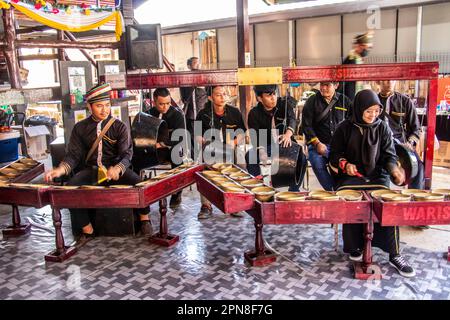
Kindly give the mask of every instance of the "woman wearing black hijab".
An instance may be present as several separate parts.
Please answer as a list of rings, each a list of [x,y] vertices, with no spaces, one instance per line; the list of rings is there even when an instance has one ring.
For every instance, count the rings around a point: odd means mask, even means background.
[[[355,97],[353,104],[353,113],[351,119],[341,123],[333,136],[330,147],[330,165],[335,174],[334,179],[336,184],[335,189],[361,189],[366,190],[384,188],[389,188],[390,175],[396,185],[402,184],[405,178],[404,173],[397,165],[397,158],[393,142],[392,133],[388,125],[383,121],[379,119],[382,105],[376,93],[371,90],[361,90]],[[374,231],[373,245],[388,253],[390,264],[395,267],[402,276],[411,277],[415,276],[415,271],[399,253],[399,227],[385,227],[375,224]],[[359,262],[362,258],[363,239],[363,224],[343,224],[344,252],[350,253],[350,259]]]

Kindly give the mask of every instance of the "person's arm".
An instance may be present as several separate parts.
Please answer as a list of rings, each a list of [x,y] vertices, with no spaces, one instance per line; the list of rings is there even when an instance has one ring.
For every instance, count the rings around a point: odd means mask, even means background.
[[[342,123],[342,124],[338,126],[333,136],[332,137],[330,145],[329,162],[332,170],[336,173],[340,172],[341,173],[345,171],[345,165],[347,161],[346,156],[347,141],[346,134],[347,127],[346,123]]]
[[[405,180],[405,171],[397,165],[398,158],[395,151],[394,143],[391,130],[385,122],[382,123],[381,138],[381,142],[380,157],[379,161],[383,164],[384,167],[389,173],[393,178],[393,182],[397,185],[401,185]]]
[[[250,140],[251,144],[254,148],[258,148],[259,146],[259,124],[256,113],[256,107],[252,107],[254,108],[250,110],[248,117],[248,121],[247,122],[249,130],[252,129],[251,131],[255,134],[250,134]],[[270,135],[270,132],[266,133]]]
[[[67,175],[83,161],[87,153],[86,149],[83,144],[81,138],[79,131],[80,125],[75,125],[72,131],[68,146],[68,149],[63,160],[60,162],[59,166],[45,173],[44,178],[45,182],[50,182],[54,179],[62,176]]]
[[[307,145],[311,144],[315,145],[319,143],[321,143],[320,142],[317,136],[313,127],[314,113],[314,104],[315,96],[311,96],[306,102],[302,111],[302,125],[303,133],[305,134],[305,138]]]
[[[127,128],[123,123],[119,123],[117,130],[118,130],[117,149],[119,161],[113,168],[119,170],[119,176],[122,175],[130,165],[133,154],[133,150],[132,145],[130,133]],[[111,178],[117,178],[112,180],[118,180],[118,175]]]
[[[412,100],[408,96],[404,96],[406,116],[405,118],[406,122],[406,136],[407,142],[411,144],[414,147],[419,142],[420,132],[419,133],[420,128],[420,124],[416,109],[413,104]]]

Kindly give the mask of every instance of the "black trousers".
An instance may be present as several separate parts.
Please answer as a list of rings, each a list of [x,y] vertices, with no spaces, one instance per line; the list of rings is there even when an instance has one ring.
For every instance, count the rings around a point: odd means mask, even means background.
[[[92,185],[96,183],[97,181],[98,170],[97,167],[90,167],[82,170],[77,173],[68,181],[67,185],[71,186]],[[134,185],[142,181],[137,174],[128,168],[121,177],[116,181],[106,181],[100,185],[102,186],[115,185]],[[89,209],[69,209],[72,216],[72,220],[74,224],[73,228],[81,228],[87,225],[91,222],[89,215]],[[142,215],[148,214],[151,208],[148,207],[135,209],[133,211],[135,215],[141,214]]]
[[[372,244],[373,247],[377,247],[390,254],[399,254],[399,248],[400,244],[399,235],[399,228],[396,226],[382,226],[378,223],[374,223],[374,228]],[[336,186],[336,190],[342,189],[371,190],[378,189],[383,187],[389,187],[389,176],[383,173],[370,178],[370,182],[366,182],[361,179],[356,177],[344,176],[337,177],[335,180]],[[343,237],[344,247],[343,249],[345,253],[350,253],[355,250],[364,250],[364,224],[343,224]],[[361,189],[357,187],[363,185]]]

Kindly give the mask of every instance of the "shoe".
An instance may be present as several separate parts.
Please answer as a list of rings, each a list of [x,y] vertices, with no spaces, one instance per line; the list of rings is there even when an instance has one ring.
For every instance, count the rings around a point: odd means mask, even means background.
[[[430,228],[430,226],[426,225],[420,225],[416,226],[413,228],[421,230],[425,230]]]
[[[362,252],[358,249],[353,251],[352,251],[349,256],[349,258],[351,261],[360,262],[362,261],[363,256]]]
[[[182,192],[178,192],[178,193],[172,195],[169,203],[169,207],[173,209],[177,208],[181,203],[182,197]]]
[[[87,243],[95,238],[95,237],[94,233],[90,234],[84,233],[82,233],[78,238],[75,243],[74,246],[79,249],[80,248],[87,244]]]
[[[212,215],[212,208],[208,206],[204,205],[202,205],[201,209],[198,215],[198,219],[207,219],[211,217]]]
[[[404,258],[404,257],[400,255],[397,255],[389,259],[389,263],[394,267],[395,267],[401,276],[405,277],[409,277],[407,278],[413,277],[416,275],[415,271],[410,265]]]
[[[152,236],[153,232],[153,230],[152,225],[150,220],[143,220],[142,222],[141,220],[140,233],[141,235],[149,237]]]
[[[231,213],[231,216],[234,217],[239,218],[243,218],[244,216],[243,212],[239,212],[235,213]]]

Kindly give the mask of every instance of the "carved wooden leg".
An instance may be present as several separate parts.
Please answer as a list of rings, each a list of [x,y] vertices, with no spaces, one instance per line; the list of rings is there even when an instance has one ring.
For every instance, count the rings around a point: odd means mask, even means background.
[[[168,247],[173,245],[179,241],[179,235],[168,234],[167,217],[167,200],[168,199],[164,198],[159,201],[160,221],[160,232],[149,238],[149,242]]]
[[[355,278],[362,280],[381,280],[382,276],[380,268],[372,263],[372,249],[373,231],[374,229],[372,215],[370,215],[369,222],[365,225],[364,236],[364,242],[363,261],[354,263]]]
[[[14,236],[18,236],[23,235],[29,233],[31,226],[29,223],[21,224],[21,219],[18,207],[17,205],[12,205],[12,225],[7,227],[3,231],[3,236],[7,237]]]
[[[65,246],[64,237],[63,238],[62,228],[61,213],[59,208],[53,208],[52,212],[53,224],[55,228],[55,241],[56,249],[51,252],[45,256],[45,261],[58,262],[62,262],[69,258],[77,252],[76,247]]]
[[[450,245],[448,248],[447,257],[447,261],[450,262]]]
[[[262,230],[263,228],[263,224],[260,219],[255,219],[255,250],[253,251],[248,251],[244,253],[245,260],[252,266],[265,266],[270,264],[276,261],[276,257],[274,253],[270,250],[265,248]]]

